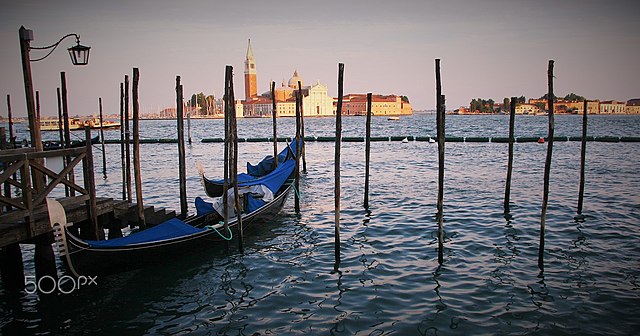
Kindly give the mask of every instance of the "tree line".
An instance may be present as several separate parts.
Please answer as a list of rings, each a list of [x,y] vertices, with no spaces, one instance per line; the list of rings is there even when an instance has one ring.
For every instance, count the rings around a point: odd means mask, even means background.
[[[508,112],[510,108],[510,98],[506,97],[502,100],[502,104],[496,104],[494,100],[492,99],[475,98],[470,101],[470,110],[473,112],[485,113]],[[572,93],[568,93],[563,99],[564,101],[571,102],[577,102],[584,101],[585,97]],[[517,105],[526,103],[528,99],[524,96],[519,96],[516,101]],[[535,105],[542,109],[546,109],[546,104],[543,102],[537,102]],[[548,93],[539,98],[539,100],[547,100]],[[558,97],[554,95],[553,98],[554,102],[558,101]]]

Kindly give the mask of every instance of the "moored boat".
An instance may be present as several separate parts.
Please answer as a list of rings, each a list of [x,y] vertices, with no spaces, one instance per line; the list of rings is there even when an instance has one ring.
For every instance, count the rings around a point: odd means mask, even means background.
[[[61,249],[63,261],[71,273],[89,276],[115,273],[143,267],[150,264],[163,261],[172,256],[187,253],[197,247],[207,246],[213,243],[231,239],[238,231],[237,215],[230,216],[227,231],[221,222],[223,218],[216,206],[218,202],[210,203],[196,197],[197,214],[184,220],[175,218],[145,230],[131,234],[125,237],[106,240],[94,241],[80,239],[66,229],[66,219],[61,220],[49,210],[52,223],[63,224],[64,230],[55,228],[57,244],[65,246]],[[292,187],[292,180],[296,160],[287,160],[281,164],[271,173],[239,190],[243,196],[241,216],[245,235],[260,223],[271,219],[281,210]],[[255,189],[261,190],[265,193],[260,197],[253,196]],[[233,211],[233,205],[229,205],[229,211]]]
[[[247,173],[242,173],[238,174],[238,181],[241,186],[247,183],[251,183],[274,170],[275,166],[275,162],[273,156],[269,155],[257,164],[253,165],[247,162]],[[212,180],[207,178],[203,168],[198,167],[202,183],[205,189],[206,194],[210,197],[218,197],[222,195],[223,191],[223,179]],[[295,157],[296,153],[296,141],[295,139],[285,147],[277,156],[279,164]]]
[[[103,120],[101,124],[99,118],[91,118],[83,121],[79,118],[69,118],[69,130],[79,130],[84,129],[85,126],[89,126],[93,129],[109,129],[118,128],[122,125],[118,122]],[[58,120],[54,119],[43,119],[39,121],[41,131],[59,131],[63,126]]]

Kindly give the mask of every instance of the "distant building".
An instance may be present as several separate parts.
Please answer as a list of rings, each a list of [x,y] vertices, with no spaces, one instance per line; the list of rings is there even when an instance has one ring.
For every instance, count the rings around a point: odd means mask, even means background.
[[[406,97],[394,95],[380,95],[376,94],[372,96],[372,115],[391,115],[395,116],[400,115],[408,115],[412,114],[412,109],[411,105]],[[343,108],[342,106],[343,115],[366,115],[367,111],[367,94],[348,94],[343,97]],[[337,105],[337,97],[334,100],[334,106]]]
[[[245,85],[245,100],[249,100],[252,98],[257,97],[257,73],[256,64],[249,38],[248,46],[245,63],[244,77]]]
[[[640,114],[640,98],[634,98],[636,99],[631,99],[627,101],[626,108],[626,113],[629,114]]]
[[[520,104],[516,105],[515,112],[517,114],[531,115],[540,114],[545,112],[536,105],[531,103],[526,103],[524,104]]]
[[[620,114],[625,113],[626,107],[626,103],[624,102],[620,102],[613,100],[607,100],[609,101],[604,101],[600,102],[600,113],[603,114]]]
[[[318,82],[311,85],[307,85],[296,69],[287,83],[283,80],[280,87],[275,88],[274,93],[277,111],[277,116],[286,116],[295,117],[296,107],[295,96],[298,91],[298,83],[300,83],[302,98],[302,112],[304,116],[330,116],[335,115],[336,110],[335,106],[337,99],[329,96],[327,85]],[[257,74],[253,52],[249,41],[245,62],[245,99],[242,103],[244,117],[267,117],[272,116],[273,110],[272,96],[270,90],[260,95],[257,94],[257,86],[256,82]],[[391,115],[412,114],[411,106],[407,97],[392,95],[374,95],[371,112],[375,115]],[[358,94],[344,96],[343,114],[348,115],[366,115],[366,95]]]

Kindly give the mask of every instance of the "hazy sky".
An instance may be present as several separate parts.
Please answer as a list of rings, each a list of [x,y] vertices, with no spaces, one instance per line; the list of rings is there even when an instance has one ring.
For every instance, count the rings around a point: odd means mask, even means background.
[[[117,113],[119,104],[119,82],[137,66],[140,70],[140,103],[143,113],[175,105],[175,75],[181,75],[186,96],[198,91],[220,97],[223,91],[225,65],[234,65],[236,98],[244,98],[243,69],[247,39],[251,38],[258,71],[258,92],[268,91],[270,80],[288,80],[296,68],[307,84],[318,81],[328,85],[331,96],[337,96],[337,63],[345,63],[345,93],[373,93],[407,95],[416,109],[435,109],[434,59],[441,58],[443,92],[446,96],[448,110],[468,104],[473,97],[492,98],[497,101],[510,96],[540,97],[547,91],[547,60],[555,60],[555,94],[563,96],[571,92],[593,99],[625,100],[640,97],[640,1],[545,1],[496,0],[490,1],[348,1],[280,1],[212,0],[192,1],[132,0],[86,1],[42,1],[20,0],[4,5],[0,14],[0,93],[11,95],[14,116],[26,116],[18,36],[21,24],[34,31],[33,47],[52,44],[68,32],[81,34],[81,42],[92,47],[89,66],[72,67],[66,49],[76,42],[69,38],[47,59],[32,64],[34,87],[41,92],[42,115],[57,115],[56,88],[60,86],[60,71],[66,71],[71,115],[88,115],[98,112],[98,97],[102,97],[105,113]],[[6,106],[3,102],[0,115],[6,116]],[[31,58],[43,55],[34,50]]]

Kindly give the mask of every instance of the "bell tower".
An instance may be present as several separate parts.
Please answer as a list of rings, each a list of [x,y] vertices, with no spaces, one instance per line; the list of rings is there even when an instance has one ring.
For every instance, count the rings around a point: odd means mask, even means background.
[[[249,39],[245,62],[244,78],[245,86],[245,100],[250,100],[250,98],[257,97],[257,76],[255,60]]]

